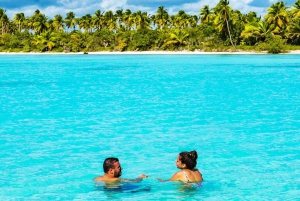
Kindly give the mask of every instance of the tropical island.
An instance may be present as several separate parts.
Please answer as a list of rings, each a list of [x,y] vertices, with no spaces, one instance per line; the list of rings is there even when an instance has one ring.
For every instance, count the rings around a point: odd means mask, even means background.
[[[159,7],[154,15],[139,10],[135,12],[128,10],[104,11],[96,10],[94,14],[87,14],[78,18],[73,11],[69,11],[64,18],[61,14],[56,14],[53,18],[49,18],[36,9],[31,16],[26,16],[22,13],[16,13],[11,20],[4,9],[0,7],[0,52],[62,52],[66,53],[87,52],[158,51],[191,51],[214,52],[230,52],[247,51],[275,53],[283,53],[293,50],[300,50],[300,0],[296,1],[292,6],[287,7],[285,2],[281,1],[274,3],[268,8],[265,16],[259,16],[253,11],[245,14],[231,8],[228,0],[220,0],[216,6],[211,8],[207,5],[199,9],[199,15],[191,15],[182,10],[172,16],[163,5]]]

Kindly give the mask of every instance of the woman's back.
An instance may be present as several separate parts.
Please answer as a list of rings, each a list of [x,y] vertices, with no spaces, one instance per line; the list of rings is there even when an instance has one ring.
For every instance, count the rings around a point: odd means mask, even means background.
[[[201,182],[203,181],[202,174],[197,170],[199,169],[188,170],[190,169],[184,169],[181,171],[183,174],[183,178],[184,180],[182,181],[189,182]]]
[[[186,182],[197,183],[201,184],[201,183],[203,180],[202,175],[199,171],[199,170],[195,168],[197,163],[196,159],[197,161],[198,156],[196,151],[193,151],[189,152],[181,152],[178,156],[175,161],[177,169],[178,168],[182,170],[177,172],[168,180],[171,181],[179,181]]]

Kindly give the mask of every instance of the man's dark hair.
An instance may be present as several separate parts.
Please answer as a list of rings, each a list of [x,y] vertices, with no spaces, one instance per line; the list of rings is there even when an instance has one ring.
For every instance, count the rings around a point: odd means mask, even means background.
[[[106,158],[103,164],[103,169],[105,174],[106,173],[108,172],[110,168],[114,168],[114,164],[115,162],[119,162],[119,159],[117,158],[109,157],[111,158]]]

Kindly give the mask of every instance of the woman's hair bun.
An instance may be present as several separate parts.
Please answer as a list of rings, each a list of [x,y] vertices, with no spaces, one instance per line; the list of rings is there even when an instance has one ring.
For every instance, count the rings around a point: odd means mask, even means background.
[[[190,152],[189,153],[192,160],[197,160],[198,156],[196,151],[195,150]]]
[[[187,152],[182,152],[179,154],[180,158],[180,161],[187,166],[188,169],[192,169],[196,166],[197,162],[197,160],[198,156],[196,151],[194,150],[195,151]]]

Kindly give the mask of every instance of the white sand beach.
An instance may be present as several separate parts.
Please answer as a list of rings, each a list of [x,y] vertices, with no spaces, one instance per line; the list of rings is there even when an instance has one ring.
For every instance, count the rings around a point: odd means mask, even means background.
[[[219,55],[224,54],[235,55],[239,54],[243,55],[248,54],[269,54],[265,51],[260,52],[250,51],[241,51],[239,50],[235,52],[213,52],[193,51],[134,51],[116,52],[118,51],[112,52],[108,51],[94,52],[86,52],[88,53],[80,52],[71,52],[67,53],[59,52],[0,52],[0,55],[5,55],[10,54],[8,55],[19,54],[26,54],[30,55],[31,54],[35,55],[56,54],[70,54],[68,55],[75,54],[73,55],[82,54],[105,55],[117,55],[119,54],[124,55],[128,54],[145,55],[153,55],[157,54],[161,55],[162,54],[169,55],[173,54],[180,55],[188,54],[193,55]],[[300,54],[300,50],[291,50],[291,51],[281,54]]]

